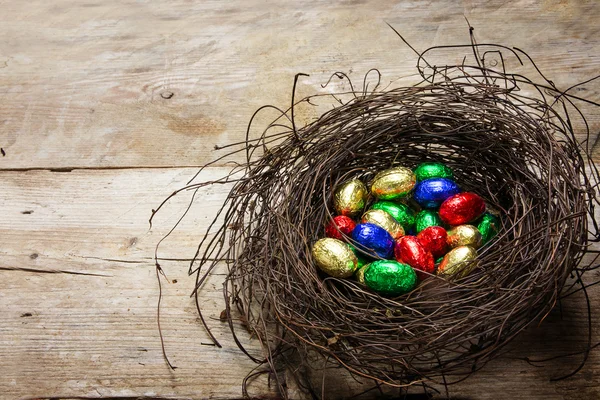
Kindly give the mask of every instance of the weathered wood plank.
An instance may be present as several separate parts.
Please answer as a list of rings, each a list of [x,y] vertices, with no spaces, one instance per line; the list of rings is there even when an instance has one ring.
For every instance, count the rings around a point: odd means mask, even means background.
[[[190,295],[194,281],[187,276],[187,262],[160,261],[172,284],[163,282],[164,295],[161,321],[168,355],[178,369],[170,372],[162,357],[156,322],[157,282],[152,258],[155,245],[186,208],[188,196],[178,196],[157,217],[154,228],[149,231],[147,221],[150,211],[169,193],[185,184],[195,169],[163,169],[156,170],[75,171],[68,173],[41,171],[0,173],[3,190],[0,206],[0,268],[21,267],[45,271],[62,270],[100,274],[106,276],[85,276],[60,273],[50,274],[0,270],[0,352],[1,356],[0,391],[6,398],[65,396],[171,396],[187,398],[229,398],[241,396],[241,380],[255,366],[236,347],[226,326],[217,320],[224,306],[221,296],[221,275],[214,276],[204,288],[201,300],[214,333],[224,346],[221,350],[204,344],[210,342],[199,321]],[[580,350],[587,330],[583,296],[574,296],[563,304],[563,321],[557,309],[539,328],[534,327],[512,345],[513,353],[490,363],[481,371],[463,383],[450,388],[455,398],[490,399],[519,397],[552,399],[597,398],[600,394],[600,353],[594,352],[585,368],[571,380],[550,383],[547,379],[572,370],[580,358],[558,359],[546,364],[546,368],[533,367],[515,357],[546,358]],[[187,258],[192,256],[200,235],[226,194],[223,189],[211,188],[199,194],[198,201],[180,227],[164,245],[159,254],[166,258]],[[359,391],[359,385],[335,369],[326,380],[326,398],[345,398],[352,391]],[[254,395],[274,395],[263,380],[251,388]],[[199,179],[213,179],[224,173],[224,168],[210,168]],[[242,338],[254,352],[260,353],[257,343],[248,337]],[[600,287],[590,290],[594,302],[600,297]],[[594,338],[600,331],[600,323],[593,320]],[[373,398],[377,393],[371,392],[361,398]],[[589,280],[598,279],[599,273],[592,273]]]
[[[225,347],[221,351],[215,352],[201,326],[190,294],[194,282],[187,277],[185,263],[164,261],[163,265],[172,283],[164,282],[163,313],[163,332],[171,362],[179,368],[170,372],[162,357],[156,322],[157,285],[153,259],[153,247],[180,213],[183,202],[173,201],[173,207],[158,217],[158,230],[148,231],[148,215],[164,196],[183,184],[192,170],[135,171],[86,173],[7,173],[2,176],[5,193],[1,205],[2,268],[18,267],[44,271],[62,270],[97,274],[101,276],[83,276],[64,273],[50,274],[15,271],[1,271],[0,296],[0,352],[3,366],[0,391],[7,398],[46,396],[76,396],[167,395],[223,398],[240,396],[239,383],[255,364],[240,355],[224,324],[216,320],[222,307],[219,277],[208,283],[202,299],[215,334]],[[209,198],[223,198],[208,191],[200,197],[207,199],[208,211],[197,208],[191,219],[166,247],[173,257],[190,257],[205,219],[217,206]],[[262,394],[270,392],[264,385],[260,385]]]
[[[600,66],[600,42],[597,24],[600,8],[595,1],[491,1],[487,2],[423,1],[382,1],[374,0],[339,2],[316,0],[294,3],[249,1],[221,2],[207,1],[192,3],[180,0],[171,2],[103,1],[76,2],[61,0],[50,2],[37,0],[28,2],[3,2],[0,7],[0,74],[0,124],[3,136],[0,145],[7,154],[0,158],[0,168],[42,168],[164,166],[196,166],[213,158],[213,146],[241,139],[251,113],[266,102],[284,107],[289,104],[294,73],[301,72],[312,74],[300,82],[297,97],[318,92],[333,71],[346,71],[360,87],[363,76],[370,68],[380,68],[386,83],[415,73],[415,56],[384,23],[392,23],[416,48],[468,42],[466,16],[474,27],[479,43],[495,42],[528,50],[543,72],[563,89],[597,74]],[[310,121],[317,113],[307,109],[297,111],[298,124]],[[463,53],[431,57],[442,62],[461,62]],[[596,100],[600,98],[598,86],[591,85],[580,94]],[[600,123],[596,113],[591,120],[595,135]]]

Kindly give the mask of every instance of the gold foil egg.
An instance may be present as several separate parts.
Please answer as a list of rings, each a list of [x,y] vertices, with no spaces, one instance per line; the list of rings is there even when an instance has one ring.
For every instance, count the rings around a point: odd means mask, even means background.
[[[364,209],[368,195],[368,191],[364,183],[357,179],[352,179],[341,184],[337,187],[334,193],[334,207],[337,213],[337,214],[351,217],[361,213]]]
[[[333,277],[340,278],[346,278],[352,276],[358,267],[358,261],[356,256],[348,245],[340,240],[331,238],[321,238],[312,246],[312,256],[318,268],[322,271]]]
[[[371,185],[371,191],[373,195],[380,199],[386,200],[400,198],[405,196],[410,193],[416,183],[416,176],[411,169],[403,167],[397,167],[379,172],[375,177]]]
[[[460,246],[470,246],[477,250],[481,246],[482,242],[482,236],[478,229],[474,226],[465,224],[457,226],[448,231],[447,242],[450,247],[453,248]]]
[[[438,267],[438,274],[441,275],[453,276],[457,278],[461,278],[466,276],[473,271],[476,266],[475,258],[477,257],[477,252],[472,246],[458,246],[447,253],[441,262]]]
[[[355,279],[360,283],[364,285],[365,285],[365,280],[364,275],[370,264],[367,264],[357,270],[355,274]]]
[[[387,212],[383,210],[379,209],[372,209],[363,214],[361,221],[363,223],[371,223],[379,226],[387,231],[394,239],[398,239],[405,234],[404,230],[401,224],[396,220]]]

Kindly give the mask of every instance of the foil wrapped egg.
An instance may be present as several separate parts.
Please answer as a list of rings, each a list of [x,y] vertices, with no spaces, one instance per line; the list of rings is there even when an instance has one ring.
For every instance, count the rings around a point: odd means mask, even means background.
[[[342,215],[338,215],[333,218],[325,227],[325,232],[327,237],[343,240],[344,239],[344,235],[349,236],[355,227],[357,223],[349,217]]]
[[[415,185],[416,181],[416,178],[414,174],[409,168],[401,167],[397,167],[379,172],[374,178],[371,185],[371,193],[379,199],[386,200],[400,198],[404,197],[410,193]]]
[[[422,208],[437,208],[448,198],[461,192],[460,188],[453,180],[446,178],[432,178],[430,179],[422,180],[415,185],[414,192],[414,199]]]
[[[418,183],[419,182],[427,179],[436,178],[444,178],[453,179],[453,173],[451,169],[445,165],[441,163],[437,162],[425,162],[418,165],[414,172]]]
[[[434,258],[436,259],[445,255],[449,247],[447,241],[448,235],[446,229],[440,226],[429,226],[418,233],[417,238],[422,246],[425,250],[431,252]]]
[[[441,205],[439,211],[439,216],[444,223],[454,226],[470,223],[480,217],[485,212],[485,203],[483,199],[475,193],[469,192],[464,192],[455,195],[445,200]]]
[[[459,246],[449,251],[443,258],[438,267],[438,274],[441,275],[452,276],[457,278],[461,278],[466,276],[474,270],[476,266],[475,260],[477,256],[477,252],[472,246]]]
[[[417,276],[413,268],[406,264],[391,260],[378,260],[370,263],[364,274],[364,280],[366,285],[373,290],[386,295],[390,295],[394,296],[406,293],[414,289],[417,283]]]
[[[455,227],[448,231],[447,238],[448,245],[452,248],[460,246],[470,246],[477,250],[481,246],[482,242],[482,236],[478,229],[474,226],[466,224]]]
[[[418,277],[422,280],[428,277],[428,274],[433,274],[435,266],[432,253],[425,250],[420,243],[417,237],[413,236],[405,236],[396,241],[394,252],[395,257],[398,262],[404,263],[409,265],[415,269]]]
[[[360,283],[364,285],[366,285],[364,275],[367,269],[369,268],[370,264],[366,264],[358,269],[355,274],[355,279]]]
[[[413,228],[415,224],[415,214],[413,210],[406,204],[396,203],[389,201],[379,201],[374,203],[371,207],[372,210],[381,210],[385,211],[393,217],[403,227],[405,231]]]
[[[352,238],[362,249],[368,253],[374,253],[377,257],[384,258],[389,258],[393,255],[394,241],[391,235],[384,229],[377,225],[370,223],[361,223],[356,226],[352,233]]]
[[[417,234],[419,233],[428,227],[433,226],[442,226],[443,224],[441,219],[437,212],[432,210],[422,210],[416,215],[415,222],[415,229]]]
[[[379,226],[385,229],[391,235],[393,239],[397,239],[404,235],[404,230],[401,224],[395,219],[387,212],[383,210],[379,209],[372,209],[363,214],[361,221],[363,223],[371,223]]]
[[[358,267],[358,261],[355,255],[347,244],[337,239],[329,238],[321,238],[312,246],[312,256],[317,266],[320,270],[333,277],[340,278],[346,278],[352,276]]]
[[[482,244],[484,244],[491,240],[493,237],[497,235],[500,230],[500,220],[495,216],[488,212],[486,212],[477,222],[477,228],[481,234],[482,238]]]
[[[364,183],[357,179],[352,179],[341,184],[334,190],[334,207],[337,214],[351,217],[362,213],[366,203],[368,195],[368,191]]]

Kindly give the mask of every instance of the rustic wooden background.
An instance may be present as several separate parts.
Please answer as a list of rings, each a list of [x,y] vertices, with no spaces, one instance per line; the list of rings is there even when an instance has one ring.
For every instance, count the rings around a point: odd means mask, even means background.
[[[189,295],[194,282],[186,276],[186,258],[191,257],[200,236],[225,195],[221,187],[202,192],[190,214],[160,250],[161,263],[172,282],[164,287],[162,324],[167,352],[178,369],[170,372],[162,356],[156,322],[157,285],[152,257],[155,245],[183,212],[188,198],[176,198],[158,217],[149,231],[149,213],[166,195],[185,184],[200,165],[216,157],[213,146],[241,139],[253,110],[266,103],[287,106],[295,72],[311,74],[299,82],[298,95],[317,93],[332,72],[343,71],[359,81],[370,68],[378,67],[387,83],[414,74],[415,57],[384,23],[391,23],[417,48],[468,41],[467,16],[480,43],[494,42],[525,49],[560,89],[596,75],[600,69],[600,4],[594,0],[386,1],[371,0],[298,2],[245,0],[227,1],[9,1],[0,1],[0,145],[5,153],[0,158],[0,398],[97,398],[101,397],[234,398],[241,396],[240,381],[254,366],[235,346],[226,327],[217,320],[222,308],[220,275],[207,284],[202,299],[210,323],[224,348],[210,347]],[[451,388],[452,398],[471,399],[536,398],[543,399],[600,398],[600,355],[594,351],[585,367],[573,378],[552,383],[549,379],[575,369],[582,355],[551,360],[542,368],[526,364],[518,357],[545,358],[582,351],[587,324],[583,295],[571,297],[539,327],[533,327],[512,344],[513,353],[492,362],[470,379]],[[337,377],[338,371],[326,382],[326,398],[343,398],[360,384]],[[252,387],[252,394],[264,398],[278,395],[261,380]],[[588,86],[579,94],[600,102],[598,84]],[[222,175],[227,165],[219,164],[203,173],[201,179]],[[595,142],[600,122],[597,109],[590,117]],[[590,289],[593,305],[599,306],[600,291]],[[598,342],[600,324],[593,320],[593,335]],[[307,112],[298,117],[305,122],[315,116]],[[291,388],[291,397],[303,397]],[[371,391],[360,398],[376,397]]]

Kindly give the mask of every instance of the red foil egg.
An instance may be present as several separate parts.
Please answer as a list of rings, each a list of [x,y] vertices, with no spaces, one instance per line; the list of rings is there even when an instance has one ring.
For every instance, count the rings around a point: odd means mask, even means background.
[[[439,215],[443,222],[453,226],[467,224],[475,220],[485,212],[485,203],[483,199],[475,193],[469,192],[464,192],[455,195],[445,200],[441,205],[439,211]]]
[[[356,226],[355,220],[354,222],[350,217],[341,215],[333,218],[327,225],[325,229],[326,235],[327,237],[334,238],[340,240],[344,239],[343,233],[349,237]]]
[[[425,273],[433,274],[435,265],[433,256],[431,252],[425,250],[416,236],[404,236],[396,241],[394,252],[396,260],[402,263],[408,264],[416,270],[418,277],[422,280],[428,277],[429,275]]]
[[[447,231],[443,227],[437,226],[430,226],[423,230],[417,234],[417,238],[422,247],[427,251],[431,252],[434,258],[438,258],[446,254],[448,250],[447,236]]]

